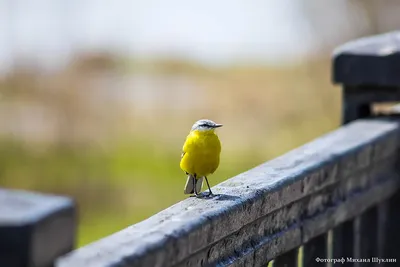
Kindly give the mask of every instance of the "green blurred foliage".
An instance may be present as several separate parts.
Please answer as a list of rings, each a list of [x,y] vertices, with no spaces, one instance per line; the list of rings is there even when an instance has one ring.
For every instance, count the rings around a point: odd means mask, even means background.
[[[18,109],[4,109],[8,107],[25,107],[32,104],[44,108],[44,114],[55,116],[57,136],[36,140],[29,131],[22,135],[2,133],[0,139],[0,185],[7,187],[69,195],[75,198],[79,206],[79,225],[78,246],[86,244],[142,220],[187,197],[182,193],[186,175],[178,168],[182,144],[193,122],[201,117],[208,117],[224,124],[219,132],[223,147],[220,169],[209,179],[213,185],[264,162],[331,130],[338,125],[340,92],[330,84],[328,59],[308,61],[291,66],[237,66],[215,69],[175,60],[156,62],[129,61],[102,55],[90,55],[68,67],[60,73],[44,76],[32,70],[20,70],[0,81],[0,109],[9,112],[0,119],[0,125],[15,125],[21,122],[13,121]],[[183,101],[190,102],[201,95],[205,100],[203,104],[183,109],[173,109],[183,103],[173,99],[175,105],[167,105],[172,99],[160,99],[154,106],[141,112],[135,111],[130,115],[126,108],[107,100],[103,102],[96,100],[97,89],[90,89],[91,81],[103,77],[105,73],[115,75],[117,80],[136,73],[148,73],[155,75],[187,77],[198,86]]]

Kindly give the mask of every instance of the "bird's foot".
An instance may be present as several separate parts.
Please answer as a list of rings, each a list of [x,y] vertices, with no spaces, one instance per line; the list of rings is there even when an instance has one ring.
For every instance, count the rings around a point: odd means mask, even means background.
[[[210,190],[208,194],[206,195],[205,196],[205,197],[210,198],[214,197],[214,195],[211,190]]]
[[[215,196],[212,192],[208,192],[208,194],[204,193],[201,193],[190,195],[190,197],[203,198],[211,198]]]

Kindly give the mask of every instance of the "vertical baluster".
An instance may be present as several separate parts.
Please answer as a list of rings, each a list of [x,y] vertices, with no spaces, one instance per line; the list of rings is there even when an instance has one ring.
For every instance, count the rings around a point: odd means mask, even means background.
[[[388,206],[388,219],[385,230],[386,234],[386,245],[385,249],[384,258],[388,258],[397,259],[397,263],[388,263],[387,266],[396,266],[400,265],[399,251],[400,247],[400,230],[399,232],[400,226],[400,192],[399,192],[389,199],[387,204]]]
[[[332,249],[333,243],[333,231],[331,230],[330,229],[327,233],[327,259],[332,259],[333,247]],[[333,263],[329,262],[326,265],[326,267],[332,267],[333,265]]]
[[[371,108],[370,103],[359,101],[364,98],[362,97],[363,93],[363,90],[357,87],[345,86],[343,93],[343,101],[342,124],[346,124],[357,119],[369,117],[371,114]]]
[[[274,259],[274,263],[273,266],[276,267],[297,267],[298,253],[298,249],[294,249],[290,251],[277,257],[278,258]]]
[[[354,259],[370,259],[370,260],[378,255],[377,244],[378,214],[377,209],[378,208],[374,207],[369,209],[355,219],[354,224],[355,239],[354,240]],[[370,262],[356,262],[353,266],[358,267],[370,266],[373,264]]]
[[[384,201],[378,205],[378,225],[377,234],[378,232],[377,241],[377,246],[378,254],[375,256],[381,258],[385,258],[385,250],[387,249],[386,240],[387,242],[386,228],[389,220],[390,220],[388,216],[389,214],[389,206],[388,201]],[[385,266],[384,262],[381,264],[375,264],[378,266]]]
[[[353,245],[354,241],[353,220],[350,220],[345,222],[333,229],[332,244],[332,257],[336,259],[342,258],[347,259],[347,257],[352,257],[354,254]],[[341,265],[346,267],[353,266],[352,262],[343,261],[345,262]]]
[[[317,258],[324,259],[328,258],[327,257],[327,234],[323,234],[314,238],[308,242],[303,246],[303,266],[306,267],[322,266],[326,266],[326,263],[324,263],[317,261]]]

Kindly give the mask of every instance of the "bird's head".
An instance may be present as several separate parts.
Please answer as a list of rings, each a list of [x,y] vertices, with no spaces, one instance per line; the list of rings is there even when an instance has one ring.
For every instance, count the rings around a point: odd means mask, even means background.
[[[212,131],[224,125],[220,124],[218,124],[210,120],[206,119],[201,119],[203,120],[198,120],[192,127],[191,131],[196,131],[194,130],[201,131],[208,131],[212,130]]]

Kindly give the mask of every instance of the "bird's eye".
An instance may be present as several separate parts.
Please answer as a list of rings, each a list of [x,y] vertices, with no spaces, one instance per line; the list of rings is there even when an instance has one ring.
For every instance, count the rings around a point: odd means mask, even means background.
[[[204,127],[209,127],[209,125],[207,124],[202,124],[199,126]]]

